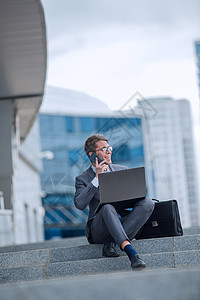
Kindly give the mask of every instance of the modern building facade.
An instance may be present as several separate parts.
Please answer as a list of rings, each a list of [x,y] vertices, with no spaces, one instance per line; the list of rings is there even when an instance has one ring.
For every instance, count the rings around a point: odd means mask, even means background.
[[[38,152],[38,134],[36,134],[36,127],[34,127],[30,137],[28,135],[38,114],[39,108],[42,102],[46,73],[46,60],[47,56],[46,41],[46,32],[45,21],[42,4],[39,0],[16,1],[10,0],[2,0],[0,3],[0,64],[1,68],[0,79],[0,138],[1,142],[0,153],[0,191],[2,191],[0,213],[0,246],[30,242],[31,241],[39,241],[43,238],[42,215],[42,210],[40,194],[40,183],[39,179],[40,165],[36,152]]]
[[[200,202],[194,146],[193,129],[190,105],[189,100],[175,100],[171,98],[155,98],[153,99],[147,99],[148,103],[155,109],[156,113],[153,117],[144,118],[143,127],[145,146],[146,171],[149,182],[150,193],[153,197],[164,200],[171,199],[177,199],[178,201],[183,227],[200,226]],[[141,100],[140,105],[143,105]]]
[[[14,243],[17,244],[37,242],[44,240],[44,227],[43,223],[44,217],[44,211],[41,200],[41,193],[40,174],[42,170],[41,158],[40,139],[38,121],[36,120],[30,132],[25,140],[19,149],[19,156],[16,165],[14,183],[14,190],[15,200],[13,204],[13,210],[14,214],[13,225],[15,231],[14,238]]]
[[[45,228],[46,238],[50,238],[55,235],[60,236],[66,236],[83,233],[84,228],[87,217],[87,210],[82,212],[74,208],[73,202],[75,177],[88,168],[90,164],[89,160],[84,152],[84,143],[88,136],[97,133],[105,135],[114,149],[112,157],[113,163],[118,163],[130,167],[144,166],[144,155],[142,129],[142,123],[140,118],[126,118],[119,112],[111,112],[105,104],[99,100],[87,95],[78,92],[56,88],[48,87],[46,91],[44,102],[41,108],[39,118],[41,138],[42,151],[51,151],[54,155],[54,160],[43,160],[43,171],[41,175],[41,182],[43,193],[43,203],[46,212],[45,217]]]

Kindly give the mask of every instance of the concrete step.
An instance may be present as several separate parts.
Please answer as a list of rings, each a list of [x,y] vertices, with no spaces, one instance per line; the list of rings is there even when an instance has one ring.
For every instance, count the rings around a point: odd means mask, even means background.
[[[69,243],[67,247],[52,247],[41,249],[30,250],[22,251],[17,251],[5,253],[0,253],[0,269],[4,268],[8,268],[22,266],[39,265],[43,265],[48,263],[52,263],[70,261],[93,259],[102,258],[102,245],[91,245],[87,244],[79,245],[71,243],[71,248]],[[187,236],[168,238],[151,239],[134,241],[132,243],[133,247],[141,254],[162,253],[168,252],[173,253],[179,251],[200,250],[200,235],[195,235],[191,236]],[[121,251],[118,247],[118,251],[120,255],[126,255]]]
[[[62,247],[73,247],[79,246],[88,245],[88,241],[87,241],[86,237],[83,236],[81,237],[66,238],[57,240],[52,240],[36,243],[22,244],[11,246],[0,247],[0,254],[2,253],[15,252],[32,250],[41,249],[59,248]],[[176,243],[176,247],[184,247],[185,243],[190,246],[191,250],[193,247],[193,243],[198,243],[199,246],[200,242],[199,241],[200,233],[191,235],[185,235],[181,237],[162,238],[158,239],[154,239],[153,238],[154,242],[153,246],[148,245],[148,250],[149,249],[154,248],[156,244],[157,246],[155,247],[162,247],[162,249],[166,247],[167,248],[174,243]],[[138,251],[140,251],[140,249],[144,250],[147,246],[149,240],[139,240],[141,241],[136,241],[132,242],[138,247]],[[163,240],[165,240],[164,244]]]
[[[121,256],[117,258],[102,258],[102,245],[84,245],[82,246],[41,249],[0,254],[0,282],[2,283],[41,279],[46,279],[59,277],[101,273],[131,270],[128,258],[120,251]],[[185,236],[181,237],[146,240],[133,241],[133,246],[140,254],[147,264],[148,268],[173,268],[185,266],[200,265],[200,235],[195,235],[193,236]]]
[[[192,235],[185,235],[180,237],[160,238],[156,239],[136,240],[133,241],[134,247],[136,247],[138,251],[145,251],[146,248],[148,252],[160,248],[161,252],[166,251],[163,249],[170,249],[173,247],[184,250],[185,249],[191,250],[200,247],[200,234],[196,234]],[[43,249],[59,248],[64,247],[74,247],[86,245],[90,245],[85,237],[74,237],[72,238],[68,238],[57,240],[53,240],[36,243],[24,244],[16,245],[12,246],[0,247],[0,254],[3,253],[16,252],[32,250]]]
[[[72,245],[73,246],[87,245],[88,243],[86,237],[74,237],[72,238],[65,238],[57,240],[50,240],[42,242],[37,243],[21,244],[12,246],[8,246],[0,247],[0,253],[16,252],[21,251],[32,250],[39,249],[43,249],[59,247],[68,247]]]
[[[200,234],[200,227],[192,227],[188,228],[184,228],[183,230],[183,234],[185,235],[189,235]]]
[[[0,270],[0,283],[7,283],[25,281],[48,279],[54,278],[69,277],[80,275],[98,274],[118,272],[127,271],[131,271],[130,262],[128,258],[124,256],[116,258],[104,258],[83,260],[77,261],[73,261],[54,263],[49,263],[45,265],[37,265],[27,266],[15,268],[6,268]],[[171,268],[175,268],[196,266],[200,266],[200,251],[184,251],[182,252],[178,252],[174,254],[170,252],[169,253],[145,254],[141,256],[145,261],[147,265],[147,269]]]
[[[125,272],[97,275],[79,276],[75,277],[50,280],[46,281],[19,283],[17,284],[1,285],[0,290],[1,300],[19,300],[23,299],[30,300],[36,299],[49,300],[55,299],[64,300],[68,299],[73,300],[85,299],[92,300],[112,299],[119,300],[124,299],[155,300],[159,299],[166,300],[170,299],[177,300],[184,300],[188,299],[195,300],[200,300],[200,268],[188,268],[186,269],[175,269],[149,270],[138,272]]]

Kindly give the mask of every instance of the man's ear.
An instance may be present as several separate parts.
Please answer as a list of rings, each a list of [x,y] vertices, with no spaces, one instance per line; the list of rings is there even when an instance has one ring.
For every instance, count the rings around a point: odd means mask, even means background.
[[[93,152],[89,152],[89,156],[91,156]]]

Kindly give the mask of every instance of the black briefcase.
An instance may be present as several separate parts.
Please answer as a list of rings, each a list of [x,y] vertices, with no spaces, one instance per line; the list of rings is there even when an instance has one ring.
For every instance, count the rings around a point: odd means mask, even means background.
[[[155,207],[153,212],[149,219],[147,221],[139,231],[135,237],[135,239],[161,238],[162,237],[182,236],[183,232],[180,218],[177,200],[161,201],[160,203],[158,200],[154,199],[152,200],[156,201],[155,203]]]

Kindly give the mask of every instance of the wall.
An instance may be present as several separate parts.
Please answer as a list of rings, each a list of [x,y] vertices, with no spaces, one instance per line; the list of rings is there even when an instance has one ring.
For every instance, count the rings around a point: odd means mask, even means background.
[[[19,160],[17,164],[15,172],[14,189],[14,201],[13,206],[15,230],[15,244],[43,241],[43,209],[41,203],[41,196],[40,179],[39,174],[41,171],[41,166],[39,154],[40,154],[40,147],[38,129],[38,123],[36,122],[30,132],[27,138],[20,148],[19,155]]]

